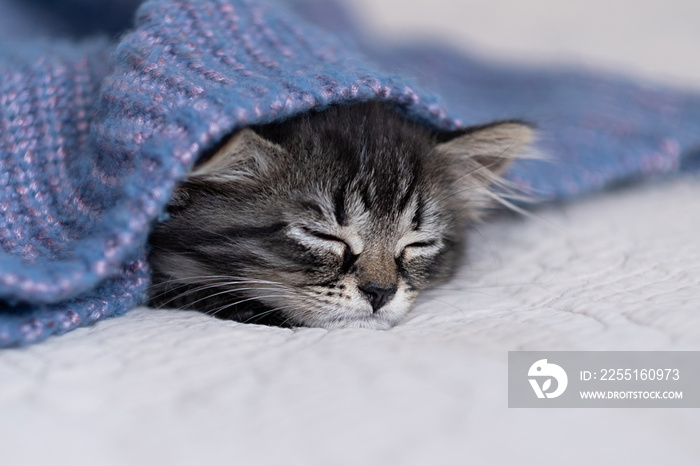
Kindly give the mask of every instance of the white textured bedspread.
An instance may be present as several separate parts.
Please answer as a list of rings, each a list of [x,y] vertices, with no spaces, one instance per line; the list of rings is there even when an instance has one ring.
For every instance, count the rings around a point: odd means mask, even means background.
[[[700,179],[690,177],[609,192],[571,205],[536,210],[531,218],[498,218],[471,235],[471,261],[452,282],[426,294],[406,321],[390,331],[297,329],[280,329],[221,321],[193,312],[140,309],[25,349],[0,352],[0,465],[44,464],[73,465],[282,464],[286,465],[453,464],[698,464],[700,417],[695,409],[508,409],[507,404],[507,350],[553,350],[675,350],[700,349]]]
[[[531,218],[501,218],[484,225],[472,234],[470,261],[453,281],[425,295],[406,321],[390,331],[283,329],[224,322],[194,312],[140,310],[24,349],[0,351],[0,466],[39,465],[333,465],[685,465],[700,465],[700,416],[697,409],[508,409],[507,404],[507,350],[700,350],[700,178],[685,178],[610,192],[565,206],[538,209]],[[676,78],[697,88],[700,67],[698,57],[697,0],[585,0],[524,2],[517,0],[433,0],[424,3],[401,0],[353,0],[377,32],[408,37],[422,31],[462,47],[508,58],[577,61],[657,78]]]

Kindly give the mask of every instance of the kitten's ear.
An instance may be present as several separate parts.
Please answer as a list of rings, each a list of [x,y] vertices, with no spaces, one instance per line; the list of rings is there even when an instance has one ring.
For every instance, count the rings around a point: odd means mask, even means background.
[[[472,127],[452,132],[438,133],[437,138],[439,143],[435,146],[435,150],[451,158],[456,163],[469,170],[480,170],[483,176],[479,176],[478,172],[473,172],[475,179],[484,181],[488,183],[490,178],[500,175],[512,161],[519,157],[534,139],[534,130],[531,125],[520,121],[502,121],[480,126]]]
[[[500,176],[512,161],[522,156],[534,138],[534,130],[531,125],[517,121],[504,121],[448,133],[441,133],[437,135],[438,144],[434,147],[437,153],[446,159],[453,174],[455,194],[462,202],[465,208],[465,213],[473,219],[479,219],[484,211],[498,202],[506,204],[506,198],[514,194],[512,186]]]
[[[187,181],[217,182],[248,181],[259,179],[284,152],[283,148],[261,137],[248,127],[235,134],[209,159],[196,167],[187,177]]]

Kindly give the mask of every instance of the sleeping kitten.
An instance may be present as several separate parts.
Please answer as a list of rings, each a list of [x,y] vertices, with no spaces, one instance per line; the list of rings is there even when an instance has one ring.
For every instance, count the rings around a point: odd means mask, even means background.
[[[462,254],[466,223],[477,219],[493,200],[492,185],[510,161],[532,140],[532,129],[518,121],[499,122],[452,132],[436,133],[395,113],[386,104],[366,103],[303,115],[281,123],[243,129],[224,142],[209,159],[200,163],[178,187],[168,208],[169,218],[155,227],[150,239],[154,280],[150,305],[189,308],[237,321],[296,326],[390,328],[404,317],[420,290],[450,277]]]

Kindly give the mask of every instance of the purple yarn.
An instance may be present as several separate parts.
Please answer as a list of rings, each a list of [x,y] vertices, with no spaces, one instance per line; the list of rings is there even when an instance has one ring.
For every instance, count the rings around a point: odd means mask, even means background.
[[[167,202],[173,186],[201,153],[237,128],[286,118],[307,110],[373,99],[390,101],[409,116],[441,129],[452,129],[464,123],[477,123],[500,117],[544,117],[545,147],[568,164],[522,164],[512,169],[511,178],[552,200],[590,191],[633,176],[672,171],[678,168],[681,150],[698,144],[700,101],[697,96],[646,88],[588,74],[504,69],[466,59],[444,49],[410,48],[398,50],[363,47],[383,68],[401,70],[413,61],[437,73],[432,77],[414,70],[452,100],[442,103],[404,78],[376,70],[345,37],[314,27],[278,5],[253,0],[150,0],[139,7],[132,30],[117,40],[94,38],[80,42],[66,39],[0,40],[0,347],[28,344],[108,316],[118,315],[143,302],[148,281],[145,247],[148,230]],[[19,18],[35,11],[0,1],[0,17]],[[63,30],[59,18],[52,18],[46,30]],[[137,2],[124,1],[125,11]],[[103,0],[112,7],[120,2]],[[66,0],[73,6],[81,0]]]

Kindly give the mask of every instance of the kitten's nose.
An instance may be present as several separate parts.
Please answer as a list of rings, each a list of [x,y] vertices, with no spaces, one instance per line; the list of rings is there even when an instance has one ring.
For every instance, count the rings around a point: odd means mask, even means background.
[[[383,287],[375,283],[371,283],[357,287],[365,294],[372,307],[374,312],[378,310],[393,298],[397,290],[397,286],[393,285],[389,287]]]

